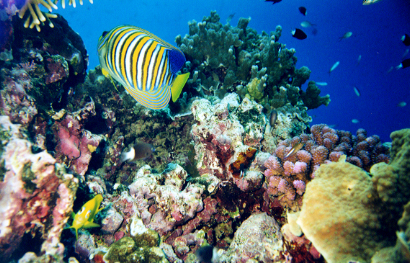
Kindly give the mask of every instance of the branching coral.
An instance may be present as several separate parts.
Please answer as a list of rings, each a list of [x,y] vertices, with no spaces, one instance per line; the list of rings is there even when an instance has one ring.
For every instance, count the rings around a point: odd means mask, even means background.
[[[25,15],[27,10],[30,12],[25,20],[24,27],[32,29],[34,26],[38,30],[36,31],[41,32],[40,25],[48,20],[50,27],[54,27],[53,23],[48,18],[57,18],[56,14],[47,13],[43,13],[40,9],[40,4],[50,11],[51,13],[53,9],[58,9],[56,4],[59,0],[50,1],[52,0],[28,0],[24,6],[20,9],[19,14],[19,18],[23,19]],[[69,0],[69,5],[73,5],[74,9],[76,6],[76,0]],[[65,0],[62,0],[62,7],[65,8]],[[80,0],[80,4],[82,5],[84,1]],[[88,0],[92,3],[93,3],[93,0]]]

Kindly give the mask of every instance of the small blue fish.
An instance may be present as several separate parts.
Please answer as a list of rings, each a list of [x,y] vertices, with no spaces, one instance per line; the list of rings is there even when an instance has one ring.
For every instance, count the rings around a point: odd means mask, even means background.
[[[356,95],[356,96],[360,97],[361,95],[361,94],[357,87],[353,87],[354,91]]]
[[[368,5],[376,3],[380,1],[381,0],[363,0],[363,5]]]
[[[361,54],[360,56],[359,54],[356,65],[359,65],[362,58]]]
[[[344,39],[350,38],[351,37],[353,33],[349,31],[350,32],[346,32],[343,36],[339,38],[339,42],[340,41]]]
[[[331,68],[330,67],[328,74],[329,72],[329,74],[339,66],[340,62],[338,60],[336,63],[335,62]]]
[[[123,85],[130,95],[141,104],[151,109],[161,109],[167,106],[172,95],[172,100],[175,102],[178,98],[189,76],[189,73],[178,75],[177,74],[185,62],[185,57],[182,51],[147,31],[134,26],[118,26],[108,32],[104,32],[100,38],[98,44],[98,50],[99,58],[103,73],[106,77],[109,75]]]

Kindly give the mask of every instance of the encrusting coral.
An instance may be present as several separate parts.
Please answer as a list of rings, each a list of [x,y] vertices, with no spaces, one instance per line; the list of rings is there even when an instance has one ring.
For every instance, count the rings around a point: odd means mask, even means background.
[[[56,162],[54,158],[47,152],[32,153],[32,145],[20,131],[20,125],[12,125],[8,116],[0,116],[1,150],[0,163],[2,163],[2,175],[0,185],[0,223],[0,256],[2,260],[8,261],[15,251],[21,256],[25,253],[33,253],[28,251],[36,251],[40,257],[38,262],[47,262],[52,259],[62,261],[64,254],[64,246],[60,241],[60,236],[72,210],[74,200],[79,181],[71,174],[66,173],[64,167]],[[37,240],[30,246],[20,246],[23,241],[28,239]]]

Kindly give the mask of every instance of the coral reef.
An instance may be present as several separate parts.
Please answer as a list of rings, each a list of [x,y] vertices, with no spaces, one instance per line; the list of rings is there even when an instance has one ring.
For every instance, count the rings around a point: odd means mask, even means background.
[[[177,44],[185,54],[188,61],[186,70],[191,72],[193,78],[188,81],[186,89],[194,95],[198,94],[216,95],[222,98],[226,92],[237,92],[242,99],[247,98],[257,101],[267,109],[282,107],[289,102],[293,105],[304,105],[311,109],[330,103],[329,95],[323,97],[319,97],[320,89],[311,81],[306,92],[301,92],[301,87],[310,76],[310,71],[306,66],[295,70],[296,58],[294,49],[286,49],[286,45],[278,42],[283,29],[277,25],[276,31],[269,34],[264,32],[260,35],[254,30],[247,27],[251,18],[241,18],[235,28],[228,24],[223,25],[219,22],[220,17],[214,10],[209,17],[204,17],[202,22],[193,21],[189,22],[189,34],[183,37],[179,35],[175,40]]]
[[[201,196],[203,192],[203,186],[198,184],[189,184],[185,187],[185,181],[188,176],[186,172],[181,166],[174,164],[169,164],[167,170],[160,174],[153,174],[149,166],[145,166],[140,169],[135,176],[134,181],[129,187],[131,196],[135,198],[137,207],[143,221],[146,226],[156,231],[162,236],[173,229],[177,225],[183,224],[195,216],[195,214],[203,209],[203,204]]]
[[[342,158],[337,162],[321,165],[315,174],[315,179],[310,182],[307,187],[300,216],[297,220],[307,238],[311,241],[328,262],[353,261],[370,262],[371,257],[382,248],[395,245],[396,237],[395,233],[398,229],[397,220],[403,212],[403,207],[410,199],[409,192],[404,190],[410,186],[410,182],[408,178],[410,154],[410,130],[402,130],[391,133],[391,137],[393,141],[391,152],[391,160],[389,164],[379,163],[372,166],[369,174],[364,170],[347,162]],[[321,200],[319,204],[316,200]],[[317,225],[319,219],[321,223]]]
[[[277,262],[280,258],[280,253],[282,250],[282,235],[280,231],[280,228],[276,221],[265,213],[259,213],[251,216],[241,224],[235,233],[234,238],[229,248],[221,257],[221,262],[247,262],[250,260],[261,262]]]
[[[103,258],[104,262],[155,262],[164,263],[169,262],[166,256],[159,246],[160,242],[160,238],[158,234],[154,231],[150,229],[145,227],[142,223],[138,223],[138,219],[135,218],[131,225],[131,237],[124,237],[114,243],[109,247],[107,252]]]
[[[0,252],[2,260],[9,260],[13,253],[21,256],[25,253],[34,252],[46,261],[53,258],[62,260],[64,253],[64,246],[60,241],[60,235],[69,217],[78,185],[78,180],[70,174],[65,173],[64,167],[56,163],[55,159],[45,151],[35,153],[31,152],[31,143],[25,139],[18,126],[12,124],[7,116],[0,116],[2,138],[2,148],[1,163],[3,163],[2,180],[0,184],[1,193],[0,204],[1,211],[0,216],[1,225],[0,246]],[[33,243],[29,246],[23,246],[27,243]]]
[[[277,146],[274,153],[265,161],[264,165],[267,169],[264,172],[267,190],[270,195],[279,196],[281,204],[286,207],[290,207],[296,211],[301,204],[302,198],[307,183],[315,176],[315,172],[321,164],[331,161],[337,161],[342,154],[348,155],[347,161],[352,163],[359,167],[369,170],[371,166],[376,163],[389,161],[388,153],[389,149],[381,143],[377,135],[366,137],[366,131],[362,129],[357,130],[357,136],[353,136],[350,132],[335,130],[323,124],[311,126],[311,134],[303,134],[280,142]],[[303,147],[298,151],[288,156],[287,155],[296,145],[302,143]]]
[[[372,241],[377,249],[393,244],[397,237],[391,233],[398,230],[398,244],[405,246],[408,240],[404,218],[399,228],[395,223],[402,211],[401,206],[408,202],[406,171],[400,158],[409,158],[407,153],[401,152],[401,144],[407,144],[405,135],[394,134],[391,164],[372,164],[389,161],[388,150],[376,135],[368,137],[363,129],[354,135],[322,125],[309,126],[308,110],[330,103],[329,96],[322,97],[314,82],[308,82],[306,91],[302,89],[312,72],[306,67],[296,68],[295,51],[278,42],[282,29],[278,26],[275,32],[259,34],[248,26],[250,19],[240,18],[237,26],[222,25],[216,12],[198,22],[189,22],[189,35],[175,39],[188,60],[182,71],[192,73],[180,99],[162,110],[153,111],[135,103],[122,86],[103,76],[100,66],[86,73],[88,56],[81,39],[60,15],[52,15],[54,28],[42,27],[39,33],[26,27],[39,29],[43,14],[35,8],[46,2],[28,1],[18,5],[16,0],[0,1],[0,14],[5,20],[0,22],[1,35],[0,52],[0,113],[9,117],[1,117],[0,142],[0,204],[1,216],[0,254],[7,260],[26,262],[68,261],[78,262],[198,262],[195,253],[200,247],[210,245],[218,248],[218,254],[228,262],[254,261],[321,262],[329,257],[320,242],[307,231],[303,237],[295,224],[296,216],[285,212],[307,206],[304,200],[312,187],[324,177],[320,169],[345,154],[351,170],[358,171],[366,178],[357,184],[372,188],[372,199],[352,207],[368,206],[368,218],[373,219],[376,210],[384,226],[371,234],[389,230],[384,243],[377,238]],[[101,228],[79,229],[77,243],[71,230],[62,231],[70,213],[79,210],[95,193],[103,196],[103,208],[94,219]],[[121,161],[121,152],[138,142],[150,144],[156,149],[151,156],[134,161]],[[267,113],[274,110],[277,119],[270,122]],[[337,189],[340,180],[322,191]],[[372,254],[367,250],[360,259],[367,260]],[[23,19],[9,19],[19,11]],[[382,206],[375,208],[374,200],[382,200]],[[371,223],[366,229],[374,229],[379,223]],[[366,239],[359,237],[360,243],[365,244]],[[356,195],[360,197],[368,192],[364,191]],[[66,174],[64,167],[74,174]],[[36,244],[28,249],[28,242]],[[360,167],[371,173],[371,178]]]
[[[102,137],[82,128],[83,124],[91,117],[96,114],[95,111],[95,105],[93,101],[86,104],[83,108],[71,114],[67,114],[61,121],[56,121],[52,126],[55,137],[58,141],[55,149],[56,153],[56,158],[59,162],[64,163],[78,174],[84,176],[88,168],[89,163],[91,159],[91,155],[97,148],[102,138]]]
[[[13,21],[13,40],[10,44],[10,48],[13,52],[11,57],[5,61],[0,61],[2,67],[0,80],[2,89],[1,102],[2,114],[8,114],[13,121],[31,122],[35,114],[39,111],[46,111],[51,117],[55,113],[53,108],[60,109],[66,102],[70,86],[74,86],[83,81],[86,74],[88,59],[88,55],[80,36],[72,30],[60,15],[55,21],[55,27],[53,32],[46,30],[40,33],[34,33],[23,27],[20,20]],[[25,110],[27,115],[22,114]]]

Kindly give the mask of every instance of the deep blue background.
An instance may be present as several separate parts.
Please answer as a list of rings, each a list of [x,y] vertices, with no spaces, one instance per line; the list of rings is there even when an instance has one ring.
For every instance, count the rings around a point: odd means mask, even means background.
[[[231,13],[236,13],[230,24],[236,26],[239,17],[252,17],[249,27],[259,31],[273,32],[277,25],[282,25],[283,31],[280,42],[286,44],[288,48],[295,48],[298,60],[297,67],[308,66],[312,72],[310,80],[329,83],[322,90],[322,95],[330,94],[332,100],[328,107],[323,106],[308,113],[313,117],[313,124],[322,123],[333,125],[337,128],[354,132],[359,128],[365,128],[369,135],[378,134],[385,141],[389,141],[389,134],[396,129],[410,128],[410,68],[386,72],[401,63],[403,52],[408,48],[399,40],[404,33],[410,34],[410,0],[383,0],[370,6],[363,6],[361,0],[333,0],[329,1],[317,0],[284,0],[277,4],[257,0],[221,1],[212,0],[204,1],[181,0],[177,1],[96,0],[91,4],[85,0],[84,6],[68,7],[64,10],[60,7],[56,12],[62,14],[68,21],[71,27],[82,36],[90,56],[90,69],[99,64],[96,49],[98,39],[102,32],[122,24],[131,24],[145,29],[173,44],[177,34],[185,35],[188,31],[188,21],[194,19],[200,22],[204,16],[209,16],[211,10],[217,10],[223,24]],[[301,41],[291,37],[291,30],[297,27],[303,29],[308,35],[307,39]],[[311,28],[301,28],[300,22],[307,20],[317,25],[318,35],[312,35]],[[353,36],[339,42],[339,38],[348,31],[353,31]],[[341,64],[329,75],[328,70],[337,60]],[[308,9],[306,18],[298,10],[298,6],[304,6]],[[354,85],[360,90],[361,96],[357,97],[352,89]],[[396,107],[400,101],[405,101],[408,105],[404,107]],[[356,63],[359,55],[363,56],[360,65]],[[352,118],[360,120],[358,124],[351,123]],[[306,88],[308,84],[304,84],[302,88]]]

